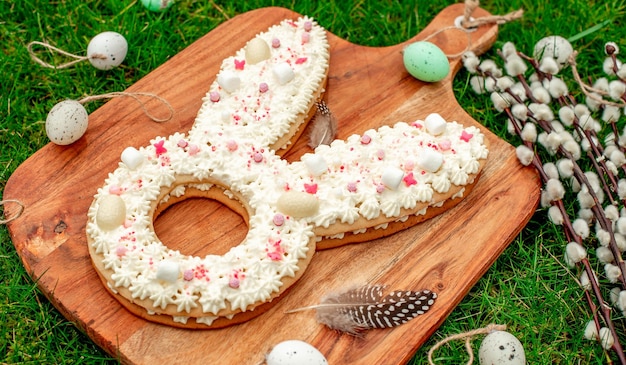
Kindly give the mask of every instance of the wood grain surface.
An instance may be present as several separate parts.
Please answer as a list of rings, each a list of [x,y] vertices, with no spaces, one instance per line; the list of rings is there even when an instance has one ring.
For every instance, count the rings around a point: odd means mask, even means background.
[[[8,225],[11,238],[28,272],[58,310],[88,334],[98,345],[127,364],[257,364],[275,343],[288,339],[300,339],[317,346],[332,364],[405,364],[428,337],[432,334],[530,219],[539,199],[539,180],[533,171],[518,164],[512,147],[483,128],[491,145],[488,163],[474,191],[459,205],[436,218],[386,238],[317,252],[305,275],[268,312],[243,324],[217,330],[183,330],[148,322],[129,313],[103,287],[91,265],[85,238],[86,212],[98,187],[118,164],[120,153],[126,146],[146,146],[153,137],[188,131],[222,60],[243,46],[250,38],[285,18],[295,18],[299,15],[282,8],[264,8],[237,16],[221,25],[126,90],[156,93],[168,100],[175,110],[174,119],[164,124],[152,123],[131,98],[114,98],[92,113],[87,134],[72,146],[47,145],[22,164],[5,184],[4,199],[18,199],[26,206],[22,216]],[[471,33],[471,41],[463,31],[448,28],[463,11],[462,3],[445,8],[422,32],[402,44],[378,48],[357,46],[329,33],[331,60],[326,101],[339,120],[339,138],[402,120],[410,122],[437,111],[446,119],[481,126],[459,106],[452,91],[452,79],[461,66],[459,58],[451,59],[452,73],[440,83],[425,84],[411,77],[403,67],[401,51],[408,43],[428,37],[448,54],[455,54],[469,47],[479,54],[490,48],[497,36],[497,26],[484,26]],[[336,333],[316,323],[314,312],[284,314],[285,310],[317,303],[324,294],[356,284],[387,284],[392,289],[432,289],[440,295],[430,312],[392,330],[371,330],[362,338]],[[163,242],[186,253],[200,255],[223,252],[243,239],[248,229],[239,214],[214,201],[193,198],[170,208],[156,220],[156,230]],[[292,161],[310,150],[302,139],[285,158]],[[149,102],[154,113],[168,112]],[[489,15],[483,9],[476,9],[474,17]],[[7,216],[13,215],[12,206],[5,206]]]

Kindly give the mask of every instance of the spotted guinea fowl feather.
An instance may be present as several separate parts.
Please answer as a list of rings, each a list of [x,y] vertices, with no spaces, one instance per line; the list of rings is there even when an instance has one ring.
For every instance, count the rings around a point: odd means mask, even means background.
[[[323,298],[320,304],[289,311],[293,312],[308,309],[315,309],[317,321],[335,330],[358,336],[363,331],[375,328],[385,328],[394,327],[405,323],[429,310],[437,298],[437,294],[429,290],[415,291],[393,291],[385,295],[385,286],[379,285],[366,285],[329,295]]]
[[[310,128],[309,139],[308,145],[312,148],[315,148],[323,144],[329,145],[335,138],[337,133],[337,120],[328,107],[326,103],[323,100],[316,103],[317,109]]]

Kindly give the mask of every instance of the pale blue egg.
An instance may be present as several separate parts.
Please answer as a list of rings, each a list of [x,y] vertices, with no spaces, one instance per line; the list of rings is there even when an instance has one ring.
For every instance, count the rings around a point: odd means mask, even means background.
[[[447,57],[443,51],[433,43],[425,41],[420,41],[411,44],[404,49],[403,56],[404,66],[411,75],[419,80],[427,82],[435,82],[440,81],[446,77],[450,71],[450,64]]]

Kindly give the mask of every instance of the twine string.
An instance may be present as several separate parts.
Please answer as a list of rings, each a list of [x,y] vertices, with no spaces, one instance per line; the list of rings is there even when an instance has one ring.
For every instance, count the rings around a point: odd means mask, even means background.
[[[434,351],[443,345],[449,342],[454,340],[465,339],[465,348],[469,356],[469,359],[466,365],[470,365],[473,363],[474,357],[473,351],[470,343],[471,337],[478,335],[486,334],[490,333],[494,331],[502,331],[506,330],[506,325],[490,324],[485,327],[449,336],[445,338],[437,343],[429,350],[428,355],[428,359],[429,365],[436,365],[433,361],[433,355]]]
[[[174,113],[174,109],[168,101],[161,97],[155,94],[142,92],[112,92],[93,96],[88,96],[77,101],[81,104],[84,104],[91,101],[114,98],[115,97],[130,97],[139,103],[143,111],[151,120],[155,122],[160,123],[168,121],[173,117]],[[153,115],[148,109],[145,102],[140,98],[141,96],[153,98],[159,101],[166,106],[169,110],[169,115],[165,118],[159,118]]]
[[[504,15],[497,15],[487,16],[475,19],[471,19],[471,15],[476,8],[478,8],[480,1],[478,0],[465,0],[465,9],[463,18],[461,24],[464,28],[469,29],[478,27],[482,25],[489,24],[503,24],[521,18],[523,15],[524,11],[521,9],[508,13]]]
[[[595,88],[585,83],[580,76],[577,67],[576,58],[579,52],[575,51],[568,57],[568,63],[571,67],[573,76],[576,82],[580,87],[584,95],[604,105],[617,107],[620,108],[626,107],[626,102],[617,103],[605,99],[600,96],[602,95],[607,96],[608,94],[606,91]]]
[[[52,45],[46,42],[34,41],[28,44],[27,47],[29,53],[32,59],[39,64],[47,68],[60,69],[66,68],[83,61],[88,59],[88,57],[76,55],[63,50]],[[42,46],[60,54],[74,59],[75,60],[64,63],[60,65],[54,65],[46,62],[39,58],[34,51],[33,48],[34,45]]]
[[[489,16],[477,18],[478,19],[470,18],[475,9],[479,7],[480,1],[478,0],[465,0],[464,13],[460,21],[459,26],[455,25],[442,28],[426,37],[423,41],[427,41],[440,34],[446,31],[454,29],[464,32],[467,36],[467,46],[461,51],[454,54],[445,54],[449,58],[458,58],[471,49],[472,44],[471,39],[471,34],[478,26],[489,24],[502,24],[521,18],[523,14],[523,10],[519,10],[500,16]]]
[[[18,205],[18,211],[11,216],[4,219],[0,219],[0,224],[7,224],[12,221],[20,217],[23,212],[25,207],[24,207],[23,203],[18,200],[12,199],[8,199],[6,200],[0,200],[0,206],[4,206],[8,203],[13,203]]]

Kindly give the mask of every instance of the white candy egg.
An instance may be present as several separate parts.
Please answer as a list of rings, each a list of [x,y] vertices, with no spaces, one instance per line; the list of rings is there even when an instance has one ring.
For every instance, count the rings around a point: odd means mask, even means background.
[[[505,331],[494,331],[487,335],[483,340],[479,349],[479,361],[481,365],[525,365],[526,363],[525,353],[521,342],[513,335]]]
[[[96,213],[96,220],[97,224],[101,229],[109,231],[114,229],[120,226],[124,223],[126,215],[126,207],[125,203],[121,197],[117,195],[106,195],[100,198],[98,209]]]
[[[128,49],[128,45],[126,39],[120,34],[112,31],[108,31],[99,34],[92,38],[87,47],[87,56],[90,63],[95,67],[101,70],[109,70],[120,65],[126,57]]]
[[[287,340],[276,345],[266,357],[267,365],[323,365],[328,363],[323,354],[315,347],[303,341],[297,340]]]
[[[88,125],[88,114],[85,108],[78,101],[72,100],[65,100],[56,104],[50,111],[47,116],[45,126],[46,133],[49,139],[54,143],[60,145],[67,145],[73,143],[82,137],[86,130]]]

